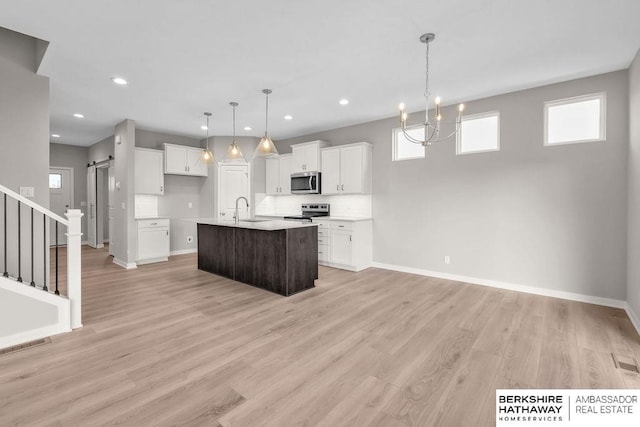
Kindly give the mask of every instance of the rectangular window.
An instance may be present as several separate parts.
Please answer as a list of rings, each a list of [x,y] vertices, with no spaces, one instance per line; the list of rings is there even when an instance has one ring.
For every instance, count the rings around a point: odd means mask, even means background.
[[[415,159],[425,158],[425,150],[422,145],[413,143],[407,140],[401,128],[397,128],[393,130],[393,161]],[[420,125],[409,128],[406,129],[406,133],[413,138],[420,140],[424,140],[424,126]]]
[[[53,173],[55,174],[49,174],[49,188],[52,189],[61,189],[62,187],[62,178],[61,174],[57,174]]]
[[[544,145],[579,143],[605,140],[605,127],[606,93],[594,94],[546,102],[544,106],[544,113],[545,133]]]
[[[489,112],[480,114],[464,116],[462,118],[461,129],[457,137],[457,154],[466,154],[495,151],[499,150],[499,112]]]

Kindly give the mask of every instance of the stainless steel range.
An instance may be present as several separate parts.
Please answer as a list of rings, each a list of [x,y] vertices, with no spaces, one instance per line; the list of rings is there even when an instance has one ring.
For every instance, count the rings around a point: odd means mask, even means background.
[[[330,205],[327,203],[310,203],[308,204],[302,204],[301,209],[301,215],[289,216],[284,217],[285,220],[291,220],[303,222],[311,222],[313,217],[324,217],[330,215]]]

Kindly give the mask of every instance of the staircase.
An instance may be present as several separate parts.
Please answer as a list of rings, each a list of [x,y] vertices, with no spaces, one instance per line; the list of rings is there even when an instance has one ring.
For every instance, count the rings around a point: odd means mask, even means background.
[[[81,327],[81,220],[82,214],[80,210],[68,210],[64,218],[5,187],[0,184],[0,350],[68,331]],[[59,251],[60,245],[66,245],[66,265],[61,265]],[[64,230],[66,238],[57,241]]]

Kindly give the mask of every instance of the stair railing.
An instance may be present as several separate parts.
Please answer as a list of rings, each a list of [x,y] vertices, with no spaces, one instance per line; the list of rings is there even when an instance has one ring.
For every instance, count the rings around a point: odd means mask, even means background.
[[[81,300],[81,219],[83,215],[79,209],[70,209],[65,213],[66,219],[11,190],[0,184],[0,194],[2,201],[3,222],[2,249],[3,255],[2,276],[15,280],[60,296],[59,281],[59,247],[62,242],[57,241],[61,226],[66,228],[66,254],[67,260],[66,295],[70,302],[71,314],[71,327],[75,329],[82,326]],[[23,249],[28,247],[29,251],[28,261],[29,273],[23,272]],[[42,258],[36,267],[36,251],[41,243]],[[42,216],[41,222],[34,218],[35,212]],[[50,240],[51,226],[55,232],[54,237]],[[24,226],[25,215],[30,227]],[[11,230],[16,240],[9,239]],[[55,274],[49,274],[52,267]],[[29,278],[25,280],[25,274],[29,274]],[[52,244],[54,253],[50,254]],[[14,254],[10,260],[8,254]],[[50,261],[50,256],[55,258]]]

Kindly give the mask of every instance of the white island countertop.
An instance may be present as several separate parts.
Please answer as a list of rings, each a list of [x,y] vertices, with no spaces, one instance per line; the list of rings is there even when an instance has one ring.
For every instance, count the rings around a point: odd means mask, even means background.
[[[240,220],[238,224],[235,224],[234,221],[222,221],[212,218],[193,219],[193,221],[199,224],[213,225],[220,226],[242,228],[255,230],[272,231],[317,226],[317,223],[279,220],[257,220],[259,221],[251,220],[247,221]]]

